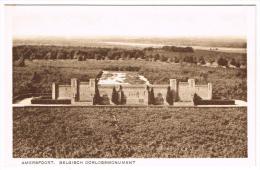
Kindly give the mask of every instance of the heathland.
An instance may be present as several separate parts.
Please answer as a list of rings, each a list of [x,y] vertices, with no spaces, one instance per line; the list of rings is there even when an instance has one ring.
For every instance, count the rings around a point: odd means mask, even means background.
[[[13,156],[16,158],[101,158],[137,157],[154,158],[158,157],[183,158],[204,157],[233,158],[243,158],[247,157],[247,108],[199,108],[154,107],[132,108],[98,107],[90,108],[80,107],[54,108],[13,108]]]
[[[25,66],[21,67],[13,66],[13,95],[16,96],[29,93],[51,93],[51,86],[52,82],[63,84],[69,84],[71,78],[78,78],[82,81],[87,81],[91,78],[95,78],[99,72],[103,70],[120,71],[135,71],[147,78],[151,83],[158,84],[168,84],[170,78],[176,78],[182,81],[187,81],[188,78],[194,78],[198,84],[204,84],[208,82],[211,82],[213,86],[213,98],[219,98],[236,99],[247,100],[247,73],[245,69],[224,68],[220,67],[214,68],[213,67],[199,66],[195,64],[187,63],[176,63],[160,62],[137,60],[100,60],[90,59],[85,61],[69,60],[25,60]]]

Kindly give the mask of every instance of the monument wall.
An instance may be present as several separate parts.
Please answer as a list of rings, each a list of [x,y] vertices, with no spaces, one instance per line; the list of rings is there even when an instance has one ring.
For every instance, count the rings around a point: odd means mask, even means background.
[[[170,79],[169,85],[149,85],[149,88],[153,88],[155,98],[160,97],[163,99],[163,104],[168,105],[166,99],[168,87],[170,87],[170,89],[174,95],[175,101],[184,102],[193,102],[193,97],[195,93],[199,95],[202,99],[208,99],[206,100],[212,99],[212,86],[210,82],[208,85],[196,85],[194,79],[189,79],[188,82],[179,82],[175,79]],[[60,85],[53,83],[52,88],[52,99],[71,99],[72,103],[77,102],[92,102],[95,92],[95,87],[96,87],[94,78],[87,82],[80,82],[76,79],[71,79],[71,85]],[[126,98],[126,104],[147,105],[148,103],[148,94],[147,85],[132,85],[129,84],[125,85],[121,85],[123,91]],[[107,95],[110,101],[110,104],[113,104],[112,99],[112,94],[114,86],[118,91],[119,89],[120,85],[97,85],[98,87],[99,93],[101,97]]]

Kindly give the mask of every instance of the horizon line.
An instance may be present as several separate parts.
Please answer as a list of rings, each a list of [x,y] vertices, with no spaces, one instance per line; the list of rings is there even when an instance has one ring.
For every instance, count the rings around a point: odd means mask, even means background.
[[[36,39],[47,38],[66,39],[106,39],[113,38],[132,39],[137,39],[144,38],[151,39],[162,38],[166,39],[179,38],[187,39],[191,38],[198,39],[196,38],[211,39],[228,39],[226,38],[235,39],[240,39],[247,40],[247,36],[238,36],[230,35],[212,36],[201,35],[189,36],[185,36],[181,35],[179,36],[168,36],[160,35],[162,36],[157,35],[153,35],[149,36],[147,35],[142,36],[132,35],[88,35],[80,36],[76,35],[74,36],[63,36],[59,35],[55,36],[56,35],[15,35],[17,36],[13,36],[13,40],[18,39]]]

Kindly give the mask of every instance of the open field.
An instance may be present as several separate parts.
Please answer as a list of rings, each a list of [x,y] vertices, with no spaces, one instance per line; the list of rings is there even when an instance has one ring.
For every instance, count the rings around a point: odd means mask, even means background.
[[[160,46],[165,45],[188,46],[214,47],[238,48],[246,48],[247,44],[245,39],[241,38],[222,37],[218,38],[189,37],[161,38],[157,37],[157,38],[148,37],[142,38],[144,37],[138,37],[134,38],[126,37],[122,38],[118,37],[96,37],[91,39],[90,37],[86,38],[76,38],[68,39],[59,37],[53,38],[55,37],[46,37],[38,38],[34,37],[31,39],[27,38],[27,39],[20,38],[14,39],[14,45],[29,45],[27,44],[34,45],[56,45],[77,46],[104,47],[120,47],[120,43],[124,45],[124,49],[128,44],[139,44],[135,46],[131,45],[128,45],[129,48],[138,47],[143,47],[142,45],[144,44],[148,46],[154,46],[152,45]]]
[[[122,157],[168,157],[172,158],[213,157],[247,157],[247,108],[169,108],[165,107],[155,108],[150,107],[144,108],[113,108],[109,107],[101,108],[93,108],[75,107],[73,108],[13,108],[13,157],[18,158],[96,158],[105,157],[109,158]]]
[[[25,60],[25,67],[13,67],[13,95],[15,96],[28,93],[51,93],[51,86],[52,82],[63,84],[69,84],[71,78],[78,78],[83,81],[87,81],[91,78],[95,78],[98,73],[102,70],[121,71],[131,66],[141,75],[147,78],[150,83],[157,84],[168,84],[170,78],[175,78],[185,82],[189,78],[193,78],[196,80],[196,84],[211,82],[213,86],[213,98],[223,98],[247,100],[247,75],[246,70],[242,69],[222,68],[221,67],[215,68],[199,66],[194,64],[185,64],[161,62],[157,62],[137,60],[96,60],[92,59],[84,61],[70,60],[32,60],[34,61]]]

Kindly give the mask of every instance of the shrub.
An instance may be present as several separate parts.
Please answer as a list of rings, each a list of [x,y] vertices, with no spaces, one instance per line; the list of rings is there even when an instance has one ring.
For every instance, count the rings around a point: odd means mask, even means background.
[[[98,86],[97,83],[98,85],[98,81],[99,80],[95,79],[95,93],[93,99],[93,105],[101,104],[102,100],[102,99],[99,92]]]
[[[110,100],[107,94],[104,94],[101,98],[101,102],[98,104],[103,105],[110,105]]]
[[[31,100],[31,104],[71,104],[71,100],[69,99],[65,99],[57,100],[47,99],[42,98],[38,99],[33,99]]]
[[[194,105],[198,105],[199,103],[200,100],[201,102],[202,98],[200,96],[195,93],[193,97],[193,101]]]
[[[193,48],[191,47],[183,47],[169,46],[163,46],[162,49],[166,51],[177,52],[194,52]]]
[[[175,57],[174,60],[175,63],[179,63],[180,61],[181,60],[177,57]]]
[[[147,86],[148,96],[148,105],[154,104],[154,102],[155,100],[153,87],[152,86],[151,90],[149,86]]]
[[[113,88],[112,95],[112,102],[117,105],[122,105],[126,104],[126,97],[123,91],[123,89],[121,85],[120,84],[120,88],[118,92],[115,87]]]
[[[206,63],[204,57],[201,56],[199,60],[199,63],[203,65],[207,64]]]
[[[82,57],[81,55],[77,57],[78,61],[83,61],[83,55]]]
[[[112,102],[117,105],[118,103],[118,94],[115,87],[113,87],[112,96]]]
[[[199,100],[197,103],[197,105],[235,105],[235,101],[233,100]]]
[[[38,72],[34,72],[32,77],[31,80],[33,82],[40,82],[41,78],[39,74],[36,73]]]
[[[237,64],[234,58],[232,58],[230,62],[231,65],[236,66]]]
[[[228,61],[225,59],[221,57],[218,59],[218,65],[223,66],[227,66],[228,65]]]
[[[174,102],[172,90],[171,91],[170,87],[167,88],[167,92],[166,101],[167,101],[169,105],[173,105],[173,101]]]
[[[164,100],[161,93],[158,93],[157,96],[154,101],[154,105],[163,105],[164,104]]]
[[[118,93],[120,94],[117,96],[121,97],[118,99],[119,101],[118,100],[119,104],[124,105],[122,104],[126,104],[126,97],[123,91],[123,89],[121,85],[120,84],[120,89]]]
[[[121,91],[121,97],[122,95],[121,104],[124,105],[125,105],[127,100],[126,96],[125,96],[123,91]]]
[[[97,74],[96,78],[101,78],[101,77],[103,73],[103,71],[101,71]]]

